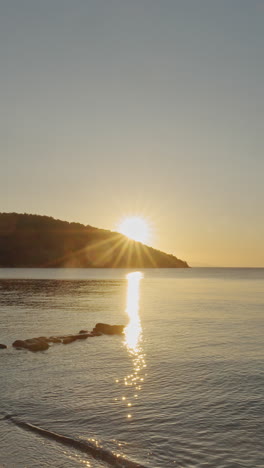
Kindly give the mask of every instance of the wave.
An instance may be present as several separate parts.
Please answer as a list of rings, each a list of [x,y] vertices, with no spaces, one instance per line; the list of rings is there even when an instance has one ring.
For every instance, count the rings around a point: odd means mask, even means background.
[[[33,432],[41,435],[42,436],[53,440],[64,445],[72,447],[80,451],[90,455],[94,458],[105,462],[117,468],[147,468],[145,466],[129,460],[121,455],[116,454],[105,448],[96,445],[89,441],[85,441],[62,435],[42,428],[27,422],[23,421],[17,417],[13,415],[7,415],[3,418],[10,421],[17,426],[25,430]]]

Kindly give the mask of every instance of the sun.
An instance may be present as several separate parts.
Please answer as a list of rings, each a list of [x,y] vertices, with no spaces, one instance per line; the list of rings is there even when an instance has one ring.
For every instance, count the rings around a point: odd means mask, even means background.
[[[138,241],[145,244],[149,239],[150,235],[150,231],[148,223],[142,218],[134,216],[132,217],[128,217],[122,220],[119,224],[117,228],[117,231],[122,234],[133,240]]]

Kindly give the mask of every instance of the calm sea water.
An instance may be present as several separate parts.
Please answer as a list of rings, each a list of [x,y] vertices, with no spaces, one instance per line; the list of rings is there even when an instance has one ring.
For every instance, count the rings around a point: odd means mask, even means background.
[[[263,347],[264,325],[264,269],[225,269],[196,268],[180,270],[144,270],[135,273],[128,270],[43,269],[0,269],[0,342],[8,345],[7,350],[0,350],[1,401],[0,428],[0,465],[10,468],[140,466],[152,468],[164,467],[191,468],[264,468],[264,358]],[[16,351],[11,345],[14,339],[75,333],[82,329],[92,329],[97,322],[127,325],[124,336],[106,336],[90,338],[67,345],[55,344],[44,352]]]

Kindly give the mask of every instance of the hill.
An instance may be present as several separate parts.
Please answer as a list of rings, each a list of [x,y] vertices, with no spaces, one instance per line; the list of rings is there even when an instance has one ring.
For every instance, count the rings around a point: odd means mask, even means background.
[[[188,264],[172,255],[167,254],[129,239],[121,234],[114,232],[80,224],[57,220],[51,217],[27,214],[7,213],[0,213],[0,267],[55,267],[114,268],[187,268]]]

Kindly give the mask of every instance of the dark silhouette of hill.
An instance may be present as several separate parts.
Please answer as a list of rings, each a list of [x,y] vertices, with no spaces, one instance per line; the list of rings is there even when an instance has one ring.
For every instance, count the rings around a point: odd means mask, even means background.
[[[144,245],[139,242],[130,240],[124,235],[114,232],[80,224],[57,220],[51,217],[27,214],[7,213],[0,213],[0,267],[80,267],[89,268],[93,267],[118,268],[124,267],[133,268],[188,268],[187,263],[173,256]]]

